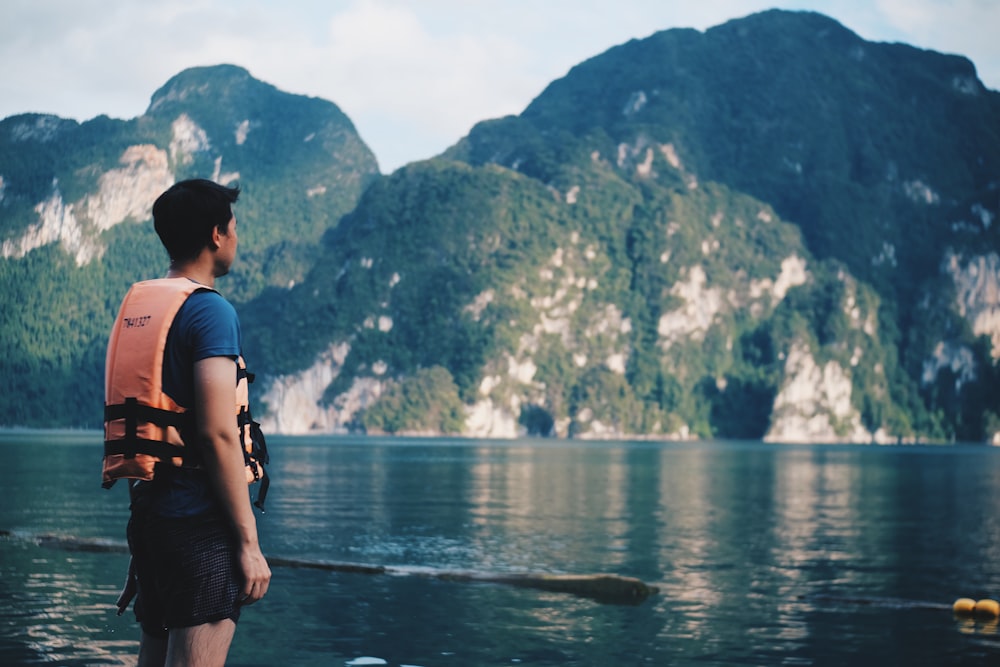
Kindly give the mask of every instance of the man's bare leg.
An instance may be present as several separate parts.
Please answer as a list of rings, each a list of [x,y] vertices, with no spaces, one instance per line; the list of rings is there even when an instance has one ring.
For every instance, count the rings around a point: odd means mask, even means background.
[[[187,628],[175,628],[170,630],[165,664],[169,667],[223,667],[236,629],[236,624],[230,618],[220,621]]]
[[[149,635],[143,631],[141,636],[137,667],[163,667],[166,659],[168,641],[167,638],[160,638]]]

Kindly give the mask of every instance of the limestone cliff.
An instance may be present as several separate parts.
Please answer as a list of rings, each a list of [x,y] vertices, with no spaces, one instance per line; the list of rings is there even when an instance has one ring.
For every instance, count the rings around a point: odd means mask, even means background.
[[[345,343],[333,345],[317,359],[311,367],[296,374],[271,378],[268,389],[261,398],[267,408],[260,421],[265,430],[284,434],[339,433],[349,431],[359,413],[378,399],[384,387],[378,380],[371,378],[356,378],[352,383],[349,390],[340,395],[332,405],[324,405],[323,397],[330,385],[340,374],[344,360],[350,351],[350,346]]]
[[[819,365],[807,345],[797,342],[790,349],[785,360],[785,381],[775,400],[771,425],[764,439],[769,442],[800,443],[866,443],[874,441],[891,441],[884,432],[872,433],[862,425],[860,414],[852,402],[852,385],[849,371],[833,360]]]
[[[974,335],[989,337],[992,343],[992,355],[994,359],[1000,359],[1000,255],[992,251],[986,254],[972,256],[964,259],[953,253],[945,257],[944,272],[950,277],[954,286],[958,313],[967,321]]]

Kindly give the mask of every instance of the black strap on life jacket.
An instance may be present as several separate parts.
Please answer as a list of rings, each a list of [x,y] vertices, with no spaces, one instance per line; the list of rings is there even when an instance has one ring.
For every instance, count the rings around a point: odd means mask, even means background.
[[[268,491],[270,483],[270,479],[265,469],[261,466],[261,471],[260,486],[257,498],[253,503],[262,513],[265,511],[264,504]]]
[[[270,462],[265,438],[258,422],[254,421],[248,407],[242,406],[237,417],[241,444],[244,448],[244,462],[260,485],[256,499],[253,504],[264,513],[264,504],[270,484],[270,479],[264,466]],[[244,377],[248,384],[254,383],[255,375],[244,367],[237,366],[237,385]],[[248,452],[244,444],[245,442],[248,428],[251,448]]]
[[[260,482],[260,487],[254,505],[263,512],[270,481],[264,465],[270,462],[265,438],[259,424],[253,420],[248,408],[244,405],[237,416],[241,443],[245,443],[248,432],[252,448],[248,452],[244,444],[244,463],[251,471],[255,480]]]
[[[194,465],[199,457],[190,447],[182,447],[166,442],[151,440],[139,437],[137,432],[139,423],[151,423],[162,428],[174,427],[182,434],[189,432],[192,424],[192,418],[190,414],[161,409],[142,404],[134,397],[126,397],[123,403],[105,406],[104,418],[106,422],[125,419],[125,431],[123,439],[105,441],[105,455],[123,454],[127,458],[134,458],[138,453],[146,454],[162,459],[177,457],[183,458],[186,464]]]

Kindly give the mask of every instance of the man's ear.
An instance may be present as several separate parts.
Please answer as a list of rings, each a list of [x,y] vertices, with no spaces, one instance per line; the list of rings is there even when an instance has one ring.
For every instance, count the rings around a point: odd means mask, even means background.
[[[218,225],[212,225],[212,231],[211,242],[213,250],[217,250],[221,246],[222,234],[219,229]]]

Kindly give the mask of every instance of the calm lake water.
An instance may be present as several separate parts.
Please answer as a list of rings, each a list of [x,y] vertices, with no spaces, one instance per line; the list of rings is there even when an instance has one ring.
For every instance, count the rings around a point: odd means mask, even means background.
[[[268,556],[413,568],[420,572],[614,573],[657,585],[660,592],[639,605],[614,605],[564,593],[414,575],[360,574],[275,566],[270,595],[243,615],[230,656],[229,665],[334,666],[368,664],[428,667],[526,665],[1000,665],[1000,638],[995,624],[956,619],[949,609],[956,597],[1000,597],[1000,450],[984,447],[905,447],[783,446],[740,442],[660,443],[272,437],[272,491],[259,529]],[[2,507],[0,547],[0,665],[133,665],[139,632],[130,612],[119,619],[112,607],[127,564],[126,554],[66,550],[37,543],[31,535],[53,534],[123,543],[128,494],[122,485],[106,492],[99,486],[100,434],[0,433]]]

